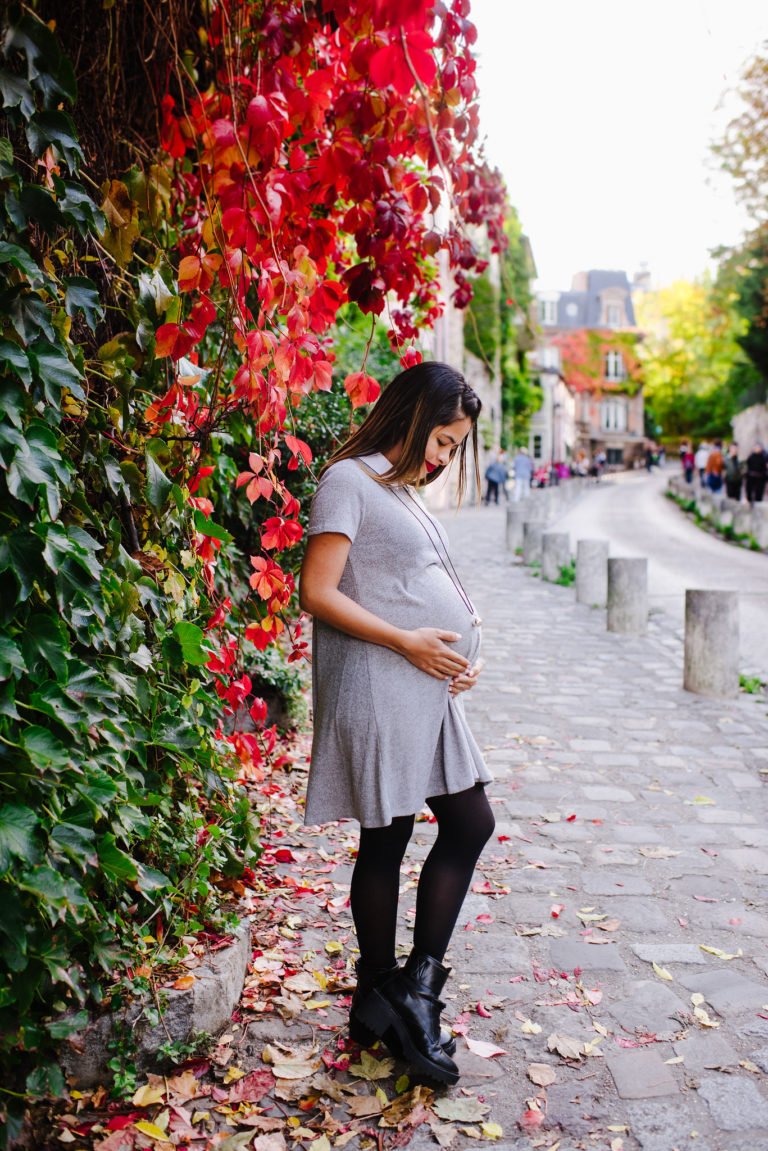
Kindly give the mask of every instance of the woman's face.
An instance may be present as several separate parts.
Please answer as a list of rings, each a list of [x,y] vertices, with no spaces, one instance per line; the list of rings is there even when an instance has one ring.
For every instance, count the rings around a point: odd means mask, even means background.
[[[447,466],[458,448],[472,429],[472,420],[467,416],[463,416],[447,425],[438,425],[433,429],[427,442],[425,460],[420,473],[420,478],[424,478],[437,468]]]

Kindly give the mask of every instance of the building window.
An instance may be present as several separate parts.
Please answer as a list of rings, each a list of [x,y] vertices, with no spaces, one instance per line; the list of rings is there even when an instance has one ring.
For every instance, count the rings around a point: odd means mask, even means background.
[[[618,466],[623,464],[623,448],[608,448],[606,454],[606,461],[609,466]]]
[[[605,431],[625,432],[627,428],[627,403],[625,399],[619,398],[610,398],[602,400],[600,407],[601,428]]]
[[[622,318],[622,309],[620,304],[606,304],[606,323],[609,328],[617,328],[621,326]]]
[[[539,311],[541,323],[545,325],[556,325],[557,321],[557,300],[539,300]]]
[[[533,436],[533,457],[537,460],[541,459],[542,453],[542,437],[539,433]]]
[[[606,380],[614,382],[623,381],[626,377],[626,368],[621,352],[614,350],[606,352],[605,361],[605,376]]]
[[[543,347],[539,351],[538,355],[539,367],[546,368],[559,370],[560,366],[560,352],[558,347],[552,345]]]

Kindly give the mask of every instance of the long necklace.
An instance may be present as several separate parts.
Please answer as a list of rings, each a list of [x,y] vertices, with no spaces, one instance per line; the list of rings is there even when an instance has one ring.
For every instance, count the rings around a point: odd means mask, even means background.
[[[433,526],[431,517],[421,506],[407,486],[402,488],[408,498],[407,502],[396,487],[390,485],[389,489],[398,500],[421,526],[431,543],[444,569],[472,618],[472,626],[479,627],[482,621],[476,612],[473,604],[456,571],[446,547],[437,532],[437,540],[430,530]]]

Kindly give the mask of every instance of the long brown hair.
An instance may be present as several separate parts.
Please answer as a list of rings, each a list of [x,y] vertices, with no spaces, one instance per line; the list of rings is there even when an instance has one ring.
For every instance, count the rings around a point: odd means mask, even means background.
[[[409,483],[428,484],[435,481],[447,468],[440,466],[421,480],[420,473],[424,463],[428,439],[436,426],[445,426],[465,417],[472,421],[471,435],[472,457],[477,488],[481,486],[478,453],[477,421],[482,407],[480,399],[460,372],[443,362],[424,362],[405,369],[386,387],[363,423],[331,457],[325,467],[340,460],[387,452],[402,443],[399,459],[378,479],[387,484]],[[457,497],[460,504],[466,490],[467,437],[462,440],[457,452],[459,473]]]

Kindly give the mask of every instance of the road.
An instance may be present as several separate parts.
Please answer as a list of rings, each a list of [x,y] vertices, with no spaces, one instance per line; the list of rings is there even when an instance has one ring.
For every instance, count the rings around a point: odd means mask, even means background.
[[[670,471],[656,471],[649,476],[645,471],[621,473],[604,478],[551,526],[570,533],[574,550],[578,538],[601,537],[609,540],[612,555],[647,556],[649,563],[649,610],[668,614],[678,628],[683,628],[685,589],[690,588],[737,590],[740,594],[740,669],[745,674],[758,675],[768,683],[768,556],[730,544],[696,526],[664,493]]]

